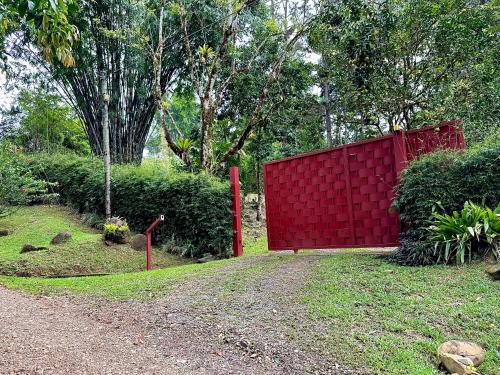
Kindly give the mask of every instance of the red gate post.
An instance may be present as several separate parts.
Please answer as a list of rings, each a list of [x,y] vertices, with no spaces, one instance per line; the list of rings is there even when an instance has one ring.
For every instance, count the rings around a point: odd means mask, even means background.
[[[233,256],[238,257],[243,255],[242,237],[241,224],[241,210],[240,195],[239,172],[238,167],[230,167],[230,180],[232,199],[233,226]]]
[[[147,271],[151,270],[152,266],[151,265],[152,261],[151,256],[151,235],[152,231],[164,221],[164,215],[162,215],[158,218],[147,228],[146,233],[147,242],[146,257],[146,267]]]

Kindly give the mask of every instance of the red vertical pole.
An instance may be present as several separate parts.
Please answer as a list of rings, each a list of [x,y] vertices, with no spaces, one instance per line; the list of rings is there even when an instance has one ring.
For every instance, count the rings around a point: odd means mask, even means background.
[[[146,232],[147,242],[147,271],[151,270],[151,232],[149,231]]]
[[[394,148],[395,168],[397,181],[399,181],[400,175],[402,171],[407,165],[408,160],[407,157],[407,153],[405,132],[401,130],[398,130],[393,133]]]
[[[146,233],[147,243],[147,247],[146,251],[147,251],[146,255],[147,259],[147,271],[151,270],[151,240],[151,234],[164,220],[164,215],[160,215],[160,217],[158,218],[147,228]]]
[[[237,257],[242,256],[243,253],[241,223],[241,215],[240,196],[239,173],[238,167],[230,167],[230,180],[232,199],[233,225],[233,256]]]

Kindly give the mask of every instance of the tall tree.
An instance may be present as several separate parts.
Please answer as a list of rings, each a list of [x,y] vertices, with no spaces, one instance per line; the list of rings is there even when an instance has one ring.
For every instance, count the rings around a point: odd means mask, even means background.
[[[60,96],[46,87],[35,86],[29,89],[24,88],[20,91],[12,108],[4,113],[0,123],[0,139],[6,137],[13,143],[24,148],[27,152],[49,152],[69,149],[81,154],[89,154],[90,150],[82,124],[70,106],[66,104]],[[5,128],[5,134],[1,133]]]
[[[93,153],[97,155],[103,155],[103,137],[101,104],[103,95],[100,83],[101,75],[104,71],[109,94],[109,115],[110,155],[112,162],[128,163],[141,161],[144,147],[157,106],[155,95],[155,76],[152,72],[154,54],[158,43],[158,29],[160,22],[158,12],[159,3],[154,1],[116,0],[82,1],[78,11],[70,19],[81,31],[81,41],[74,47],[75,63],[73,68],[69,69],[59,64],[49,67],[53,76],[57,80],[83,121]],[[164,41],[160,80],[161,92],[170,86],[182,67],[178,44],[176,44],[175,26],[169,12],[165,12],[162,21],[163,34],[167,36]]]
[[[180,20],[183,33],[184,47],[189,74],[186,80],[194,91],[199,103],[200,127],[198,135],[198,152],[200,168],[213,171],[220,170],[226,166],[231,157],[240,151],[259,123],[275,106],[279,100],[278,96],[270,99],[270,94],[279,80],[285,60],[294,50],[306,29],[308,21],[307,16],[296,17],[293,26],[288,27],[284,24],[278,23],[265,3],[252,0],[245,1],[215,2],[212,6],[220,16],[215,21],[201,26],[205,29],[215,30],[203,44],[193,39],[189,31],[191,24],[200,18],[195,3],[180,2],[175,5],[176,13]],[[224,118],[224,111],[232,105],[232,92],[238,83],[253,76],[253,85],[248,101],[240,105],[242,110],[233,112],[234,118]],[[231,142],[225,150],[215,149],[218,140],[214,138],[217,128],[225,125],[231,132]],[[170,130],[165,128],[167,138]]]
[[[498,76],[498,64],[492,65],[488,56],[498,52],[497,22],[492,1],[438,0],[368,2],[360,0],[340,0],[327,7],[310,34],[310,41],[315,50],[322,54],[330,69],[328,79],[335,99],[332,103],[333,118],[352,139],[387,133],[396,124],[409,129],[457,116],[465,117],[463,109],[468,108],[471,102],[478,102],[477,97],[486,99],[482,84],[475,87],[479,75],[477,68],[485,68],[490,80]],[[493,95],[482,103],[484,111],[492,115],[492,107],[498,112],[498,101],[491,100]],[[490,94],[494,92],[493,88],[485,86]]]

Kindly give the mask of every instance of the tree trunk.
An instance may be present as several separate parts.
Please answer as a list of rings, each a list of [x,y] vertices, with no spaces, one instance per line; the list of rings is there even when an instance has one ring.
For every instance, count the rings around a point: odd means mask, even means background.
[[[134,31],[138,21],[127,13],[143,6],[135,2],[118,2],[93,1],[81,3],[76,17],[85,26],[82,30],[82,38],[75,45],[75,57],[76,63],[73,68],[61,70],[54,64],[55,77],[83,122],[93,154],[97,156],[103,156],[103,122],[101,117],[100,72],[105,71],[107,79],[109,98],[109,119],[110,157],[112,163],[140,163],[147,138],[157,107],[154,90],[155,86],[155,77],[150,68],[152,64],[150,50],[155,49],[156,39],[152,34],[144,47],[139,49],[135,46]],[[161,92],[164,92],[180,67],[170,59],[164,58],[160,71]],[[103,30],[117,31],[122,30],[131,30],[131,39],[119,37],[107,36]],[[178,46],[172,45],[163,51],[164,55],[180,54]],[[143,32],[148,35],[146,27]]]
[[[107,79],[105,71],[101,69],[100,76],[100,86],[102,98],[102,128],[104,168],[105,184],[105,211],[107,220],[111,218],[111,171],[110,166],[111,162],[110,155],[109,124],[108,110],[109,102],[109,96],[107,92]]]
[[[200,160],[200,164],[202,169],[209,170],[211,166],[210,157],[210,139],[209,135],[210,127],[212,122],[211,115],[210,102],[209,104],[210,99],[206,97],[202,99],[202,112],[201,137]]]
[[[329,83],[324,83],[323,88],[324,101],[325,111],[325,123],[327,138],[327,143],[329,148],[333,147],[332,126],[331,116],[330,105],[330,87]]]
[[[165,86],[162,81],[163,76],[162,71],[162,65],[163,49],[165,41],[163,34],[163,21],[165,4],[165,0],[161,0],[160,5],[158,39],[158,44],[155,55],[153,57],[154,86],[153,89],[154,99],[156,106],[160,112],[160,121],[165,139],[171,150],[189,167],[191,166],[191,160],[189,157],[187,150],[182,150],[174,141],[167,126],[165,115],[166,110],[163,104],[163,89]]]

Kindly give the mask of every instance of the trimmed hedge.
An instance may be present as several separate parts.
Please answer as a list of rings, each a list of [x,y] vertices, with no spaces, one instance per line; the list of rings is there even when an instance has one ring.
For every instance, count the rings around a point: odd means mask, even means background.
[[[171,173],[160,163],[149,163],[142,166],[116,165],[112,167],[112,214],[125,218],[133,231],[144,233],[153,220],[161,214],[165,214],[165,221],[158,231],[156,241],[160,243],[176,244],[176,248],[182,248],[184,256],[197,257],[204,253],[227,257],[232,239],[231,197],[229,183],[222,182],[205,174]],[[59,155],[37,155],[32,164],[33,172],[50,182],[57,182],[61,203],[74,207],[81,213],[86,212],[104,216],[104,182],[102,161],[98,159],[80,157],[73,155],[63,154]]]
[[[500,200],[500,141],[497,139],[480,145],[465,151],[455,151],[445,150],[425,155],[410,164],[404,173],[394,205],[399,209],[402,225],[401,244],[393,258],[398,263],[411,265],[436,263],[437,258],[434,254],[434,245],[428,241],[428,233],[426,228],[430,225],[429,220],[434,208],[449,213],[462,210],[465,201],[469,201],[495,208]]]

